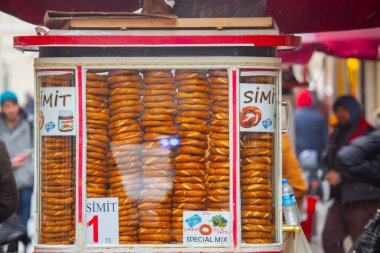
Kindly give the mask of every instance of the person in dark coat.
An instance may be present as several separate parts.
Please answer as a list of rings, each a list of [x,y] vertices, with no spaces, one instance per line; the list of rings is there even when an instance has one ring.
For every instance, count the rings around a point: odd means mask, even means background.
[[[11,216],[17,209],[18,201],[18,193],[16,184],[12,169],[12,165],[4,142],[0,139],[0,223],[1,223]]]
[[[346,236],[350,236],[355,241],[363,231],[366,223],[375,214],[380,198],[380,189],[359,181],[345,172],[337,161],[337,154],[344,146],[349,144],[359,137],[374,130],[364,119],[361,114],[361,109],[357,101],[351,96],[342,96],[337,99],[334,104],[333,109],[338,121],[331,136],[324,162],[328,170],[324,178],[330,183],[331,189],[331,196],[335,201],[328,211],[322,238],[325,253],[344,253],[343,242]]]

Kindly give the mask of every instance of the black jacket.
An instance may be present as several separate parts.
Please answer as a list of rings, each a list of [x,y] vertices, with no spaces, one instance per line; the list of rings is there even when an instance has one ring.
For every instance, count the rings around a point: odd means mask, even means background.
[[[12,171],[12,167],[10,159],[4,142],[0,139],[0,223],[5,220],[15,212],[18,204],[18,193],[14,176]]]
[[[380,187],[380,129],[366,136],[361,137],[354,141],[351,145],[343,147],[338,154],[338,162],[344,173],[347,173],[348,175],[368,184],[378,187]]]

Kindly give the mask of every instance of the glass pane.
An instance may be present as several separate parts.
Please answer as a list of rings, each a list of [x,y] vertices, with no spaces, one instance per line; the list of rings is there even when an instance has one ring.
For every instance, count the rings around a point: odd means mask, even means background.
[[[90,69],[87,73],[87,92],[86,96],[87,112],[87,197],[117,197],[119,201],[119,244],[181,244],[183,240],[183,211],[229,211],[229,107],[228,72],[224,70],[190,69],[126,69],[100,70]]]
[[[246,72],[242,71],[240,79],[240,165],[241,197],[241,212],[242,242],[252,244],[267,243],[271,243],[275,242],[274,224],[274,193],[273,189],[274,161],[274,134],[276,126],[275,110],[276,100],[275,88],[276,80],[273,76],[262,75],[252,72]]]
[[[42,244],[53,244],[60,245],[73,244],[75,241],[75,164],[76,160],[75,135],[75,103],[74,78],[72,73],[66,74],[39,75],[39,81],[41,85],[40,91],[41,95],[40,100],[38,124],[38,129],[40,141],[40,180],[41,200],[40,235],[39,242]]]

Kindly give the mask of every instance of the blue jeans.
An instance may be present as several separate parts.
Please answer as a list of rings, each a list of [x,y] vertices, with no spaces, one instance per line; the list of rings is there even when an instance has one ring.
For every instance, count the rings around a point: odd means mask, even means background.
[[[30,188],[24,188],[19,190],[19,205],[17,211],[17,212],[20,217],[22,224],[25,228],[27,227],[27,223],[30,217],[31,209],[31,198],[33,191],[33,187],[28,187]]]

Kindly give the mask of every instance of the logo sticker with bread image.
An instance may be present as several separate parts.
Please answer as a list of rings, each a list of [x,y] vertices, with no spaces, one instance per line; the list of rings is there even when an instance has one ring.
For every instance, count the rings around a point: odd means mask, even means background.
[[[258,107],[254,106],[246,106],[242,108],[240,112],[240,123],[241,127],[246,128],[251,128],[256,126],[260,123],[262,116],[261,110]]]

